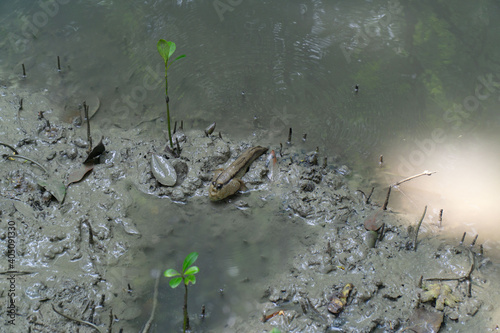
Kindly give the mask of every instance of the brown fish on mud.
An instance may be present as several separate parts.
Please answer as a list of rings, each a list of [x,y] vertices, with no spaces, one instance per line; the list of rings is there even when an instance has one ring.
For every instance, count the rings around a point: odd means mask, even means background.
[[[242,190],[246,188],[244,183],[241,179],[248,170],[253,161],[266,152],[268,148],[257,146],[248,149],[244,152],[225,170],[221,169],[216,171],[209,187],[209,198],[214,201],[221,200],[235,193],[239,190]]]

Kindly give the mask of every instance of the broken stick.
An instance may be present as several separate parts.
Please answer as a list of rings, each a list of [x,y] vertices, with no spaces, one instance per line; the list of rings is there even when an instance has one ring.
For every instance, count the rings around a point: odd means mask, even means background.
[[[427,170],[423,172],[419,174],[418,174],[408,177],[390,185],[388,190],[385,202],[383,206],[383,210],[386,210],[388,204],[391,191],[391,188],[394,187],[401,185],[403,183],[411,180],[425,175],[429,176],[437,172],[434,171],[434,172],[427,171]]]
[[[417,249],[417,239],[419,231],[420,228],[423,220],[425,216],[427,208],[427,206],[425,206],[424,211],[421,218],[419,222],[415,233],[414,246],[414,251],[418,250]]]

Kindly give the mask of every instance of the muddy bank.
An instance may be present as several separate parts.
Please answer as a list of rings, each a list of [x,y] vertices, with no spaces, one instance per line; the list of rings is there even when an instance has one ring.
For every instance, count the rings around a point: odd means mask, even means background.
[[[354,176],[338,157],[304,151],[294,146],[273,147],[278,157],[276,167],[264,157],[257,159],[243,179],[251,191],[216,203],[207,199],[207,188],[215,169],[226,167],[247,148],[259,144],[259,133],[246,140],[236,142],[222,136],[207,136],[201,128],[176,132],[182,153],[177,157],[165,149],[166,141],[162,134],[153,140],[147,135],[158,128],[148,123],[127,131],[117,128],[93,128],[94,145],[102,137],[105,150],[91,170],[82,171],[88,151],[85,123],[76,114],[70,123],[59,121],[53,106],[43,93],[13,92],[3,86],[0,133],[2,138],[1,155],[0,214],[2,226],[0,240],[4,255],[1,262],[2,280],[2,318],[12,318],[16,331],[49,332],[94,332],[93,324],[102,331],[133,332],[140,330],[138,322],[149,315],[150,308],[142,300],[151,298],[154,281],[148,270],[132,275],[131,268],[147,260],[146,245],[151,246],[151,237],[144,237],[146,221],[131,218],[130,211],[144,204],[144,195],[176,203],[181,208],[193,203],[201,210],[223,209],[228,206],[243,217],[267,208],[272,199],[280,203],[273,213],[303,224],[305,233],[293,236],[297,242],[288,269],[270,274],[266,281],[242,281],[250,289],[259,291],[245,315],[238,313],[216,327],[209,314],[202,323],[193,319],[193,331],[265,332],[276,326],[283,332],[349,332],[396,331],[420,325],[428,320],[417,319],[435,312],[442,320],[442,331],[485,331],[489,326],[485,318],[494,306],[488,298],[490,263],[477,246],[460,245],[425,233],[419,237],[418,250],[414,251],[413,234],[405,217],[390,211],[381,213],[378,218],[385,223],[384,233],[373,248],[363,222],[380,209],[379,205],[367,201],[355,188],[369,188],[370,182]],[[152,171],[152,156],[162,156],[175,171],[176,177],[171,186],[162,185]],[[262,323],[262,314],[269,315],[278,311],[277,315]],[[349,284],[353,285],[347,296],[342,297],[342,290]],[[210,303],[210,297],[221,297],[207,292],[204,302]],[[31,159],[8,157],[14,154]],[[18,103],[23,98],[23,109]]]

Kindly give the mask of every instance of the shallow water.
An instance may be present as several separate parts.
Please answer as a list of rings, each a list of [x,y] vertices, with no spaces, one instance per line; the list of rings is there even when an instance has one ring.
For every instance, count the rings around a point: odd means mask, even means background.
[[[302,144],[305,151],[317,148],[326,155],[340,154],[347,163],[367,177],[377,173],[377,201],[383,203],[385,185],[425,170],[438,171],[435,175],[403,185],[393,195],[390,207],[417,215],[429,204],[429,220],[423,224],[430,231],[436,230],[439,209],[444,209],[443,227],[453,240],[466,231],[471,239],[476,233],[489,255],[496,256],[500,247],[500,234],[497,227],[500,154],[497,150],[499,118],[496,112],[500,86],[497,42],[499,7],[494,1],[462,2],[446,5],[428,1],[411,4],[396,0],[367,2],[281,1],[268,2],[242,1],[97,1],[76,2],[59,0],[46,5],[25,1],[10,1],[0,3],[0,84],[45,91],[53,102],[48,112],[68,122],[75,116],[66,105],[75,105],[89,96],[98,96],[102,104],[94,120],[104,133],[109,128],[133,128],[142,122],[155,122],[165,131],[164,111],[163,63],[156,50],[156,40],[163,38],[177,42],[176,55],[187,54],[168,70],[173,120],[184,120],[187,128],[203,128],[215,120],[218,132],[242,139],[259,130],[267,130],[261,144],[276,146],[285,142],[289,127],[293,128],[293,141],[298,143],[305,132],[308,140]],[[210,212],[197,212],[195,202],[180,207],[157,199],[146,201],[129,213],[135,218],[150,221],[150,228],[142,231],[158,237],[145,269],[177,263],[192,249],[187,236],[202,240],[197,251],[224,260],[199,263],[209,277],[195,287],[205,290],[223,272],[218,288],[238,290],[238,299],[245,298],[244,278],[258,279],[291,257],[294,241],[293,234],[302,232],[300,222],[293,224],[297,230],[278,224],[287,214],[277,214],[279,203],[267,204],[264,209],[245,213],[234,208],[214,205]],[[175,213],[171,223],[179,234],[173,237],[163,233],[163,210]],[[241,302],[221,299],[213,308],[219,308]],[[164,134],[160,130],[150,135],[163,140]],[[384,168],[378,168],[379,155],[384,155]],[[27,79],[21,79],[23,62],[27,71]],[[58,54],[61,60],[61,73],[56,68]],[[165,253],[176,259],[166,263]],[[217,318],[223,319],[228,313],[219,313]]]
[[[255,312],[255,304],[265,287],[266,280],[286,267],[287,261],[298,250],[298,235],[304,234],[307,227],[297,221],[293,221],[279,212],[279,204],[271,198],[264,203],[257,194],[253,193],[243,199],[252,207],[243,210],[236,208],[234,204],[225,204],[215,203],[209,206],[207,211],[200,211],[196,207],[200,205],[196,201],[181,205],[170,203],[165,203],[165,199],[150,200],[145,194],[136,194],[143,197],[130,211],[130,217],[135,221],[144,221],[144,217],[148,216],[147,225],[138,224],[138,228],[145,231],[141,243],[149,261],[142,264],[145,271],[157,269],[178,268],[185,256],[193,250],[201,254],[196,264],[200,269],[197,284],[190,287],[190,312],[201,314],[201,306],[205,305],[207,313],[210,317],[209,327],[223,327],[230,317]],[[179,316],[182,312],[182,287],[172,291],[165,282],[160,290],[160,305],[158,311],[159,326],[170,331],[179,326]],[[145,313],[137,323],[137,327],[141,327],[150,313]]]

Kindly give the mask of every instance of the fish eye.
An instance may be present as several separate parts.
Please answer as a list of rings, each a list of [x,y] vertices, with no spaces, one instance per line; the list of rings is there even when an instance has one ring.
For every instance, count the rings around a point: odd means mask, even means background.
[[[224,184],[220,184],[220,183],[216,185],[216,187],[218,190],[222,189],[223,185]]]

